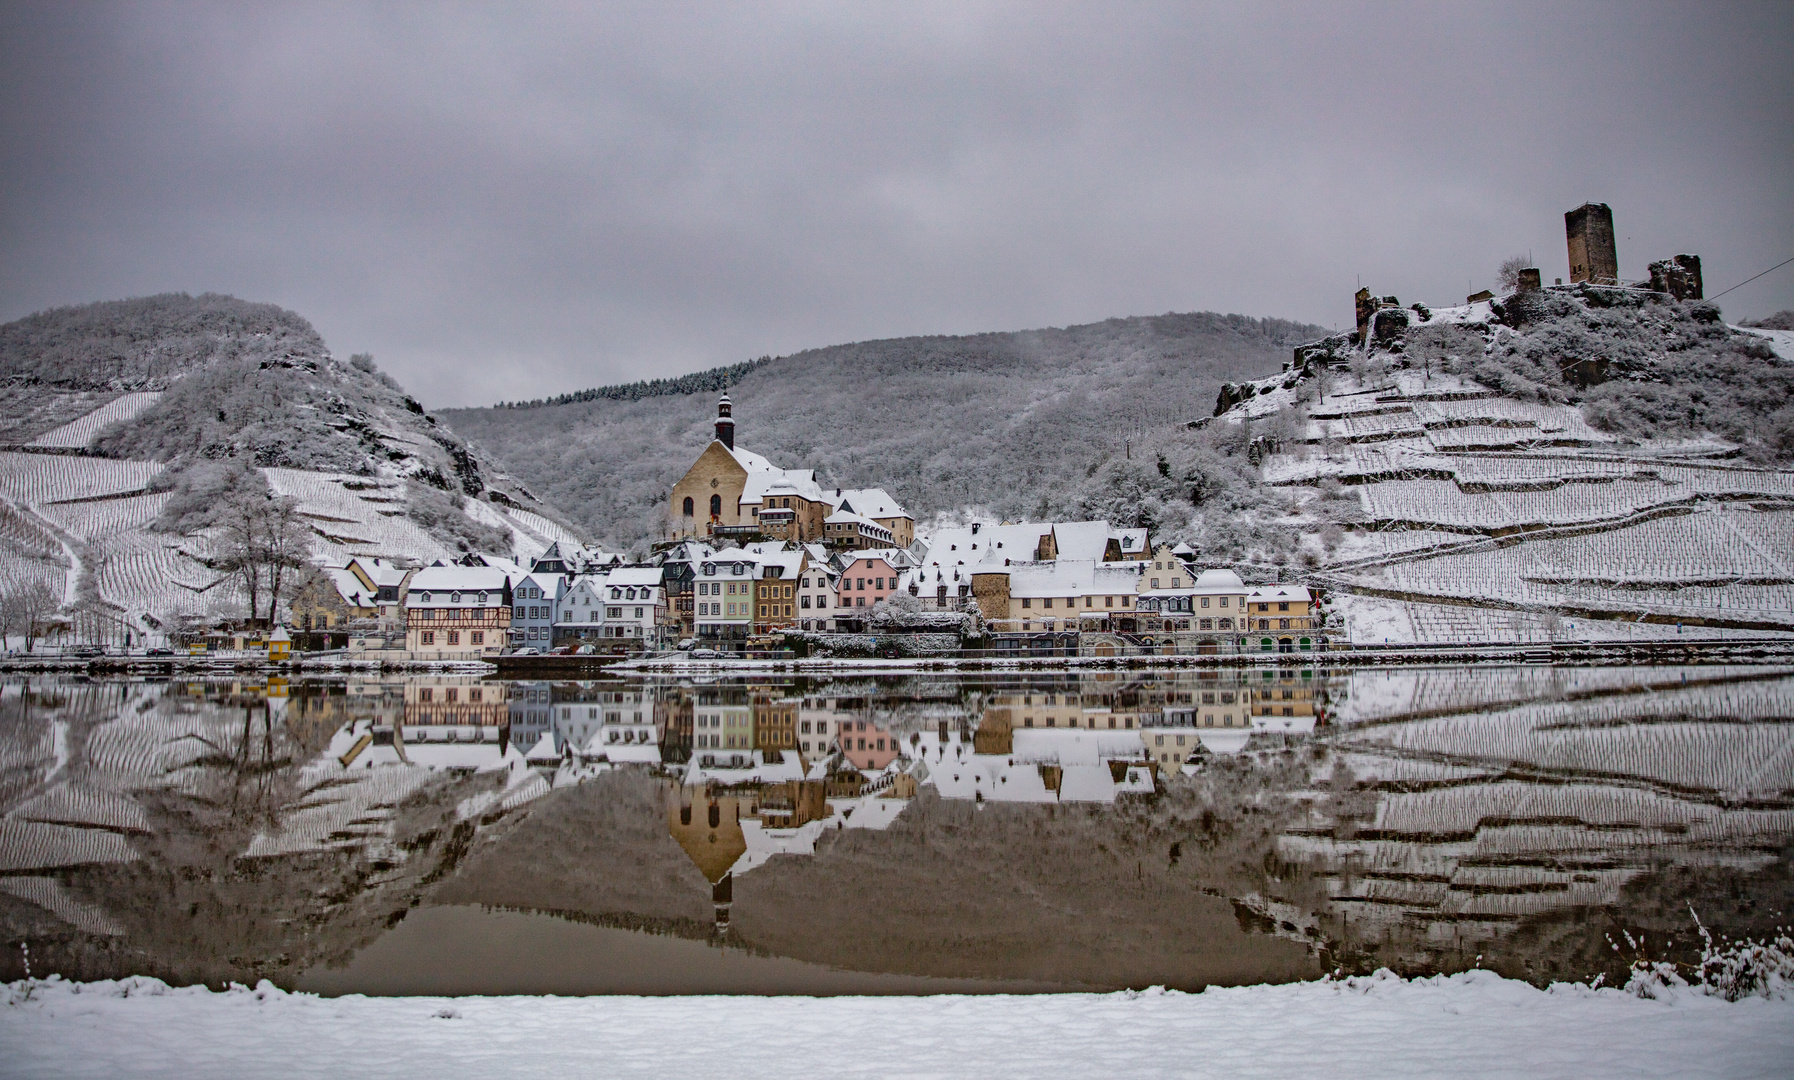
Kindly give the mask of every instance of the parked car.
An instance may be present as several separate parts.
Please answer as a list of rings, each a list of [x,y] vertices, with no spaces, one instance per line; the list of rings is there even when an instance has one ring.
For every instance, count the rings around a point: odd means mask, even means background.
[[[685,638],[678,642],[676,648],[680,650],[688,650],[694,647],[696,643],[696,638]]]
[[[708,649],[693,649],[689,652],[689,656],[694,659],[713,659],[720,658],[722,654],[714,650]]]
[[[534,656],[541,655],[540,650],[534,647],[526,646],[521,646],[511,650],[509,655],[516,656]]]
[[[167,657],[175,655],[171,649],[164,647],[155,647],[146,650],[145,655],[149,657]]]

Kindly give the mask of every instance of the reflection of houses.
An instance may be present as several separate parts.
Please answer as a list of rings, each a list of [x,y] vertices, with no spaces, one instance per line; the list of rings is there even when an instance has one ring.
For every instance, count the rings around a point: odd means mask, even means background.
[[[847,760],[860,770],[870,772],[882,770],[898,756],[899,746],[897,736],[873,722],[862,718],[840,723],[837,739],[842,753]]]
[[[797,733],[799,702],[793,699],[780,699],[771,701],[756,702],[752,707],[754,749],[777,753],[789,751],[796,752],[799,748]]]
[[[755,748],[753,707],[740,691],[699,691],[693,710],[693,754],[701,755],[708,751],[751,751]]]
[[[945,798],[1016,802],[1111,802],[1123,795],[1152,793],[1155,789],[1154,773],[1138,731],[1126,730],[1058,728],[1052,729],[1010,729],[1007,753],[976,753],[976,737],[958,733],[943,739],[938,732],[922,733],[917,749],[920,765],[916,775]]]
[[[844,726],[853,722],[856,713],[833,698],[806,699],[800,705],[798,711],[798,749],[812,759],[825,756],[833,750],[837,738]]]

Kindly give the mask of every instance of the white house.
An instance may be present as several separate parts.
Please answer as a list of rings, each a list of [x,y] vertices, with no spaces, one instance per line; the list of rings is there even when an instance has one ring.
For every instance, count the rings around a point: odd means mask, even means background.
[[[611,570],[606,576],[602,587],[604,608],[604,637],[644,639],[655,639],[665,601],[660,567],[619,567]]]
[[[411,653],[442,659],[477,659],[498,654],[505,644],[512,613],[512,592],[506,571],[491,567],[468,567],[438,564],[420,569],[411,580],[406,598],[406,644]]]
[[[839,574],[826,561],[813,559],[808,561],[798,580],[797,599],[798,626],[805,630],[828,630],[835,610],[839,606],[838,597]]]

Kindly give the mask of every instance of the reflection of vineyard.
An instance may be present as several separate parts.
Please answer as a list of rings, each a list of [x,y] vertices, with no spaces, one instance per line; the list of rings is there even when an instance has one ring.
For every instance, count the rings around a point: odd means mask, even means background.
[[[1532,916],[1615,904],[1628,881],[1667,864],[1758,870],[1773,862],[1794,831],[1794,677],[1780,670],[1616,669],[1570,672],[1535,669],[1367,674],[1352,679],[1341,713],[1348,721],[1331,739],[1341,765],[1357,781],[1353,795],[1335,799],[1331,812],[1287,833],[1278,845],[1285,858],[1310,864],[1329,883],[1333,907],[1357,938],[1427,949],[1495,937]]]
[[[462,786],[423,769],[393,768],[350,777],[318,768],[316,750],[302,741],[308,725],[287,723],[297,710],[278,685],[216,683],[177,686],[123,683],[85,684],[48,681],[7,685],[0,700],[0,921],[9,935],[28,935],[40,963],[82,978],[146,972],[190,979],[243,978],[250,968],[270,974],[315,960],[319,951],[347,951],[383,927],[391,903],[382,893],[411,887],[435,866]],[[448,810],[428,799],[404,815],[403,800],[441,787]]]

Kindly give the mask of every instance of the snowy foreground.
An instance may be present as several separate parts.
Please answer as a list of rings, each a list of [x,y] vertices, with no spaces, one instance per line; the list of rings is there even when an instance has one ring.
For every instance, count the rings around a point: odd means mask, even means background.
[[[883,998],[617,997],[595,998],[323,998],[262,987],[218,993],[145,979],[79,984],[56,981],[11,984],[0,1009],[0,1076],[407,1076],[493,1078],[542,1075],[790,1077],[1007,1077],[1506,1076],[1536,1077],[1783,1076],[1794,1074],[1794,1001],[1753,998],[1735,1003],[1683,991],[1665,1000],[1644,1000],[1618,990],[1560,986],[1544,991],[1482,971],[1408,982],[1387,974],[1343,981],[1211,990],[1204,993]]]

